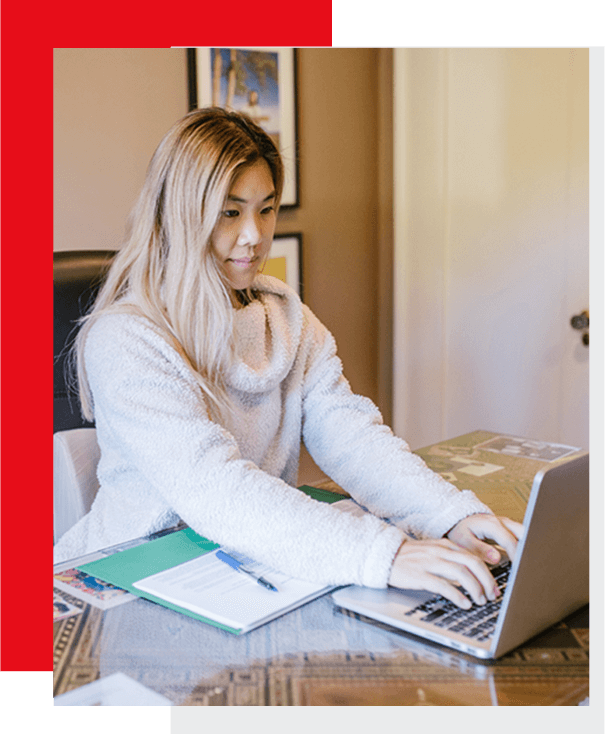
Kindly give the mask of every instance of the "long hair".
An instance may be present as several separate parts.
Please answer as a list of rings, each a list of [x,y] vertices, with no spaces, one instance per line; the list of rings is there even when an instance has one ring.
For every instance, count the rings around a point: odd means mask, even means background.
[[[211,248],[211,236],[233,181],[247,167],[262,159],[268,163],[275,187],[277,211],[283,187],[283,165],[279,152],[268,134],[243,114],[212,107],[193,111],[177,122],[166,134],[152,157],[141,192],[129,218],[124,245],[116,256],[90,313],[84,317],[75,345],[78,386],[83,415],[90,420],[94,417],[93,403],[84,363],[84,345],[90,328],[101,315],[110,312],[128,312],[144,316],[156,325],[169,343],[179,352],[206,396],[211,414],[219,415],[230,407],[223,378],[233,358],[233,310],[228,282]]]

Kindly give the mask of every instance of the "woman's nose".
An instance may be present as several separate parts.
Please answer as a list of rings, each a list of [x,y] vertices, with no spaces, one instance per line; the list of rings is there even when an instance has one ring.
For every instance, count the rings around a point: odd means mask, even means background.
[[[242,218],[242,225],[238,237],[238,244],[244,246],[256,246],[261,241],[261,230],[260,223],[255,215],[252,215]]]

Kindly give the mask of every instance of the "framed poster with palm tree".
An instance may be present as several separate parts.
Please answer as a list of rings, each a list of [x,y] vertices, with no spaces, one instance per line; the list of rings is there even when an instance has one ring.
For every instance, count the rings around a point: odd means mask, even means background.
[[[296,50],[291,48],[248,47],[228,48],[198,48],[188,48],[188,81],[190,110],[211,105],[237,110],[246,113],[272,137],[281,153],[286,170],[282,207],[291,208],[299,206],[297,126],[296,63]]]

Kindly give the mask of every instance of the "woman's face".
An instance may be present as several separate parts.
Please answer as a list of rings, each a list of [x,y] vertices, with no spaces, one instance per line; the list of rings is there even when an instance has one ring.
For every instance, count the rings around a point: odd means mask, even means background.
[[[247,168],[234,180],[212,235],[211,244],[214,252],[223,268],[229,283],[235,291],[250,287],[259,268],[268,254],[272,243],[276,222],[275,199],[275,189],[272,176],[268,165],[265,160],[260,160]]]

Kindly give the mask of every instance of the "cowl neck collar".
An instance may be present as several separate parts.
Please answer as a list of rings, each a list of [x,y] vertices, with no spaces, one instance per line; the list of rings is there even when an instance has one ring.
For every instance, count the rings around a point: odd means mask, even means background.
[[[234,326],[235,360],[226,377],[227,385],[236,390],[255,393],[264,392],[274,389],[285,379],[292,367],[300,342],[302,327],[302,308],[300,300],[291,288],[272,276],[258,275],[251,287],[258,292],[258,298],[243,308],[234,310]]]

